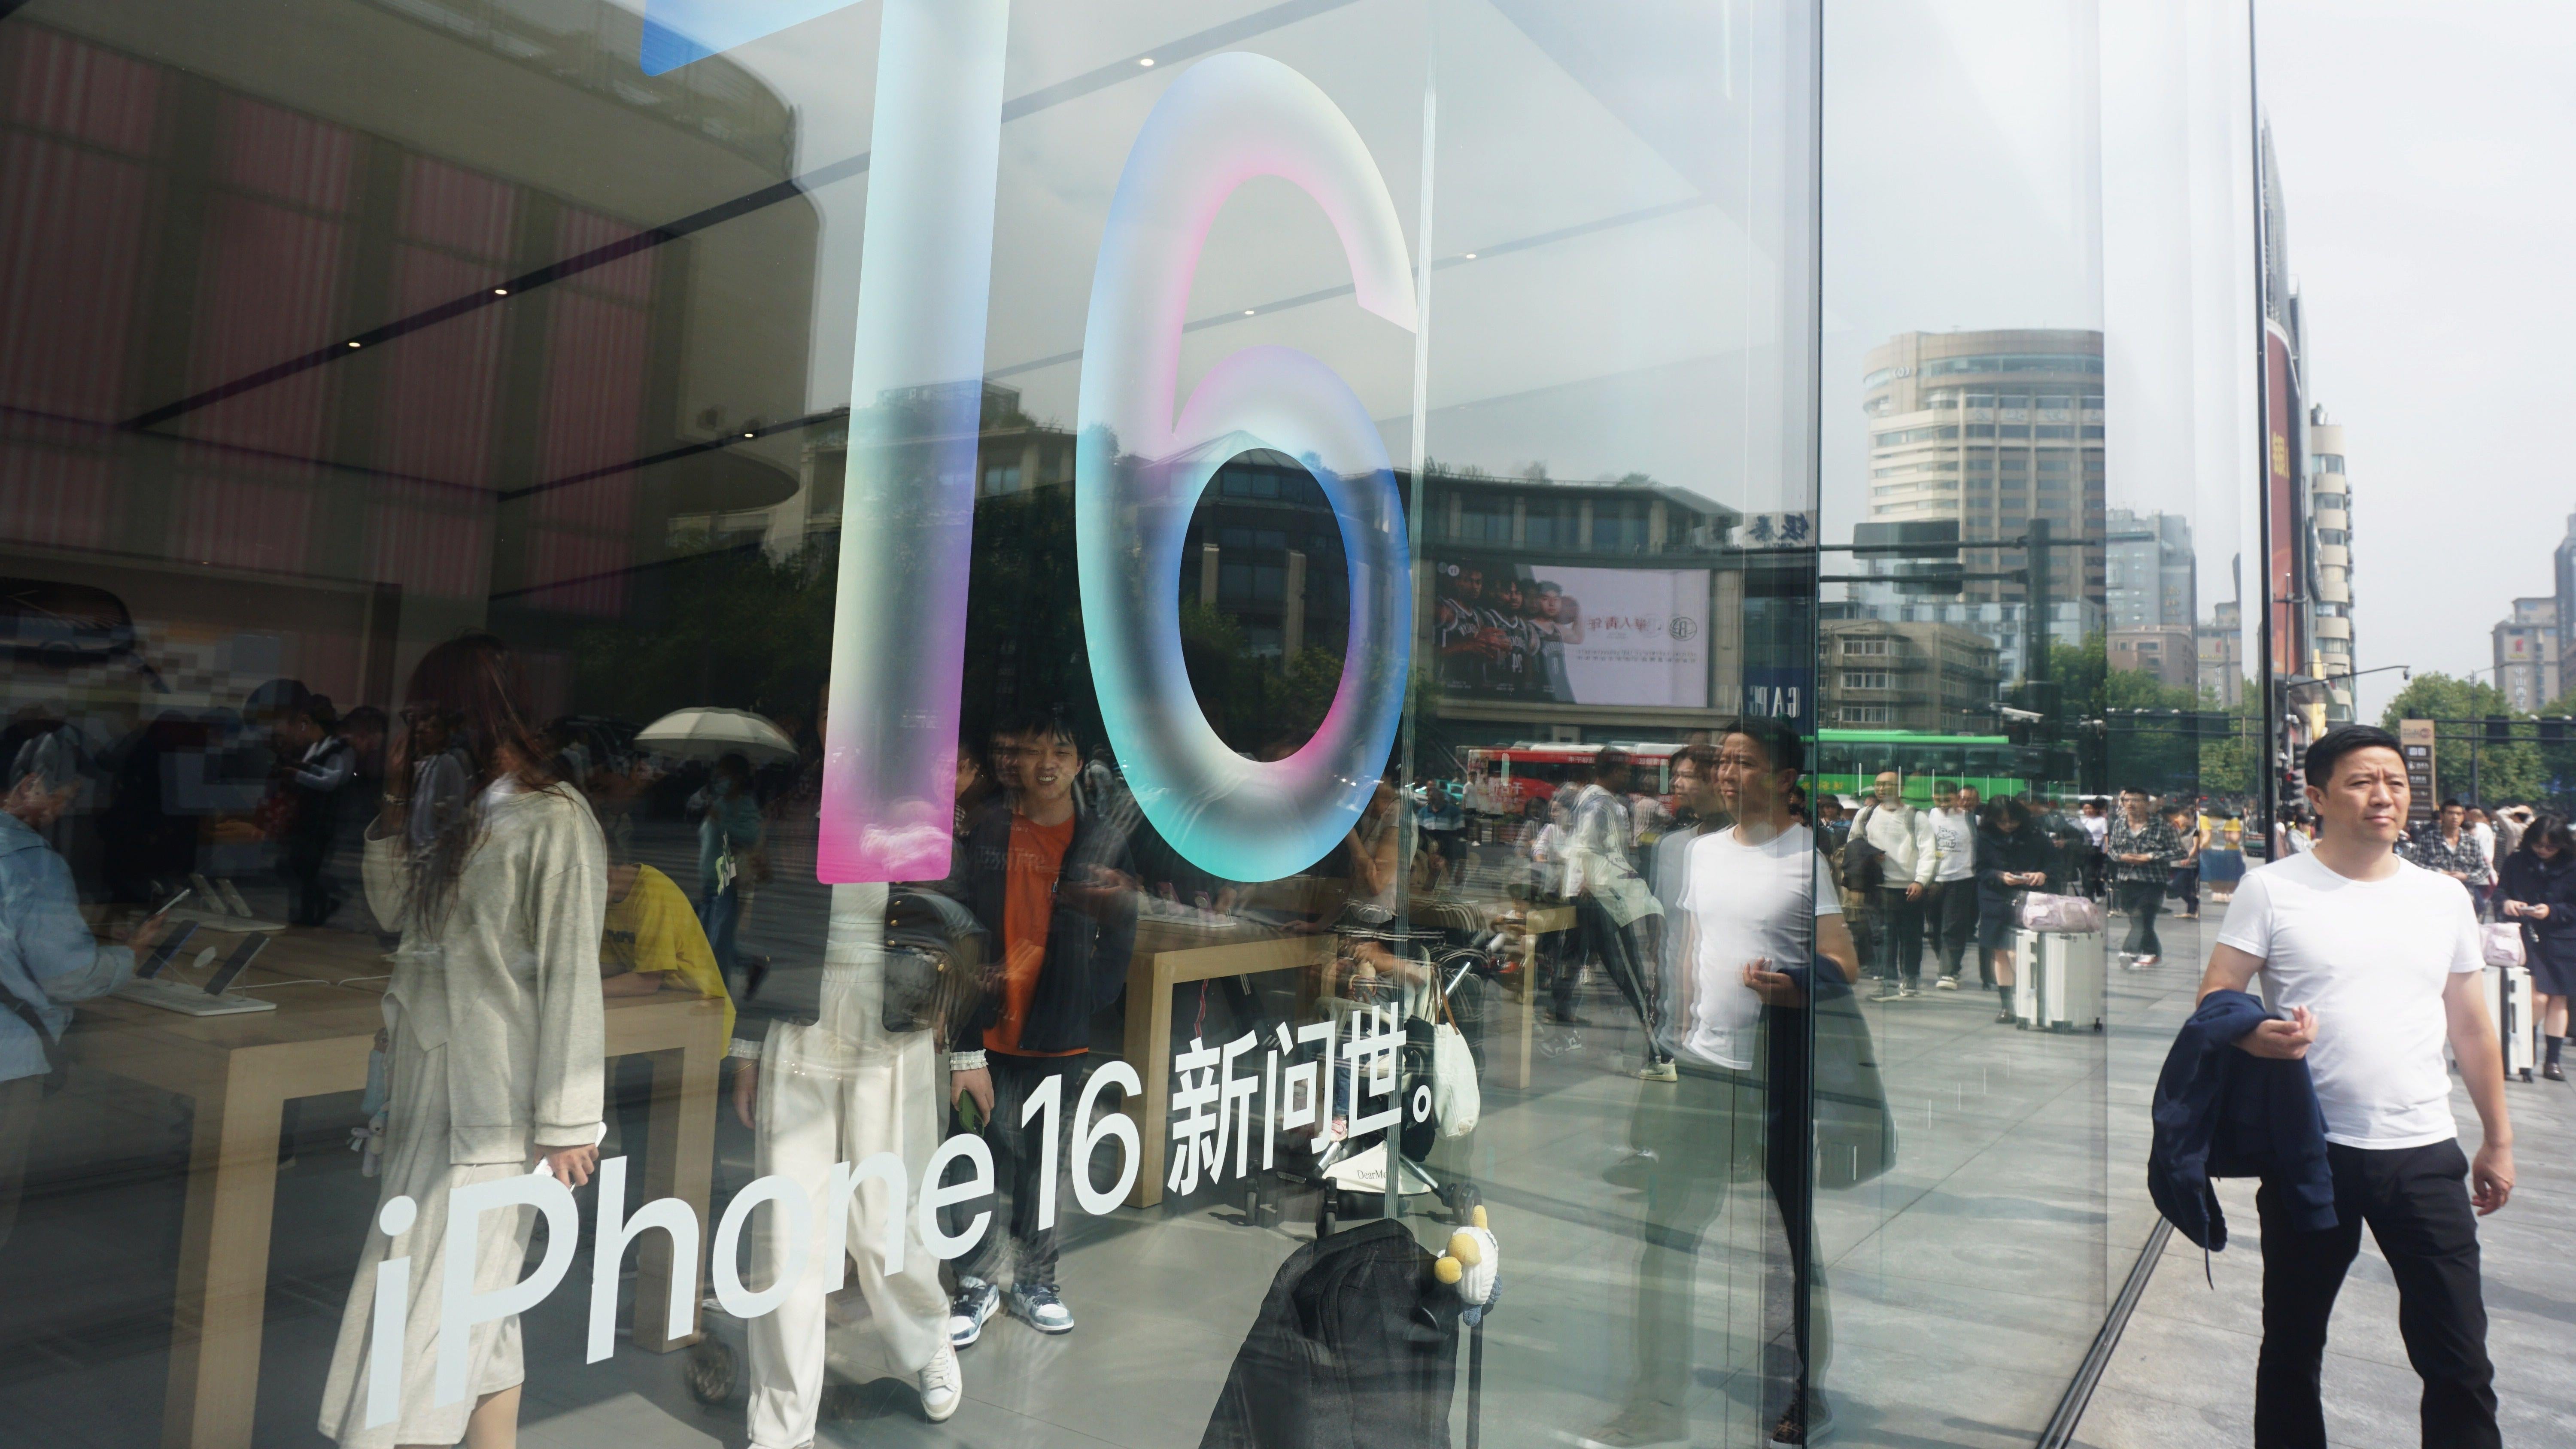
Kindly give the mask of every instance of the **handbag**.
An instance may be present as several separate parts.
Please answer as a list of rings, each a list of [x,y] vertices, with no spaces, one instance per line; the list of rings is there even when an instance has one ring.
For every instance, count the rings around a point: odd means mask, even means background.
[[[1434,1114],[1441,1126],[1441,1136],[1453,1138],[1472,1133],[1480,1117],[1481,1096],[1477,1065],[1465,1036],[1458,1027],[1447,997],[1438,996],[1440,1015],[1432,1027],[1432,1077]]]
[[[2491,922],[2480,925],[2480,944],[2484,964],[2491,967],[2518,967],[2526,964],[2524,928],[2517,922]]]
[[[1868,1023],[1848,991],[1837,991],[1815,998],[1812,1089],[1816,1187],[1826,1190],[1848,1189],[1881,1176],[1896,1162],[1898,1129],[1888,1101]]]
[[[2101,903],[2078,896],[2054,895],[2034,891],[2024,897],[2019,908],[2019,925],[2026,930],[2072,934],[2098,933],[2105,929],[2105,918]]]
[[[932,891],[900,887],[890,892],[886,918],[881,1022],[887,1033],[900,1034],[930,1030],[939,1050],[949,1050],[974,1021],[997,984],[999,963],[988,949],[990,936],[964,904]]]
[[[1400,1121],[1397,1143],[1405,1158],[1421,1163],[1440,1140],[1462,1136],[1474,1129],[1480,1114],[1481,1098],[1473,1055],[1453,1019],[1442,1020],[1447,1001],[1435,995],[1434,1016],[1413,1015],[1405,1020],[1397,1080]]]

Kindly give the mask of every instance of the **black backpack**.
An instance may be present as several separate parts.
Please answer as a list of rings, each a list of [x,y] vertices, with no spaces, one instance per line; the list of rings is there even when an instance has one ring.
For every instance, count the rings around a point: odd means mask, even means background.
[[[1842,853],[1839,882],[1844,889],[1861,892],[1872,891],[1885,883],[1886,853],[1867,839],[1866,822],[1879,805],[1874,802],[1864,807],[1853,823]],[[1903,807],[1909,830],[1912,816],[1911,806]]]

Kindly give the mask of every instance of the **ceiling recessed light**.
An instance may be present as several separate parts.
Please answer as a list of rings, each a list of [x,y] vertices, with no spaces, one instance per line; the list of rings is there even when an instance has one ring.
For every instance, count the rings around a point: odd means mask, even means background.
[[[362,342],[355,340],[347,341],[347,347],[354,349],[362,347]]]
[[[751,439],[756,437],[756,433],[747,431],[741,435],[746,439]]]
[[[508,288],[495,288],[492,293],[497,296],[508,296]]]
[[[1142,67],[1151,67],[1155,64],[1155,60],[1150,57],[1144,57],[1139,59],[1138,64]]]
[[[1256,309],[1245,309],[1242,315],[1249,316],[1256,315]]]
[[[1478,254],[1471,252],[1464,254],[1464,259],[1471,260],[1475,260]]]

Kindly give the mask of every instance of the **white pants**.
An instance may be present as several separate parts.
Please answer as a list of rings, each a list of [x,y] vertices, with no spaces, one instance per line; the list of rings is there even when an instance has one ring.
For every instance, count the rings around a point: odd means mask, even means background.
[[[807,1192],[819,1241],[834,1166],[890,1151],[903,1161],[916,1198],[940,1131],[939,1079],[929,1032],[889,1036],[880,1025],[882,974],[875,967],[876,941],[881,939],[884,887],[837,886],[819,1022],[813,1026],[774,1025],[765,1043],[759,1072],[756,1165],[760,1176],[784,1175]],[[884,1180],[871,1176],[847,1200],[848,1279],[870,1308],[859,1342],[845,1345],[842,1366],[857,1379],[917,1376],[945,1337],[948,1301],[934,1260],[907,1205],[897,1203]],[[752,1377],[748,1431],[754,1449],[800,1449],[813,1438],[824,1385],[827,1325],[824,1286],[831,1268],[810,1245],[804,1272],[779,1308],[747,1324]],[[774,1283],[789,1255],[774,1208],[758,1214],[747,1284]],[[902,1272],[886,1271],[887,1232],[904,1242]],[[873,909],[843,910],[852,895],[874,897]]]
[[[390,1445],[454,1445],[465,1433],[469,1415],[481,1397],[520,1384],[524,1377],[520,1324],[517,1315],[477,1323],[469,1331],[468,1394],[444,1406],[433,1401],[446,1258],[449,1194],[453,1189],[524,1174],[529,1161],[471,1164],[451,1163],[447,1043],[425,1048],[398,1022],[392,1031],[391,1102],[378,1204],[409,1195],[418,1207],[412,1228],[395,1240],[378,1231],[372,1212],[326,1381],[317,1427],[345,1449],[390,1449]],[[411,1258],[399,1417],[374,1428],[365,1427],[377,1265],[391,1255]],[[480,1295],[501,1291],[520,1279],[537,1214],[528,1207],[489,1210],[477,1224],[473,1289]]]

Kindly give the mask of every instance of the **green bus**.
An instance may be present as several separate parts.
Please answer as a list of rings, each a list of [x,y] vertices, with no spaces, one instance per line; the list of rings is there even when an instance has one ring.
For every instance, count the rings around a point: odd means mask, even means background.
[[[1823,729],[1815,737],[1811,774],[1814,790],[1858,797],[1870,794],[1876,775],[1892,769],[1902,777],[1904,798],[1918,805],[1930,805],[1935,783],[1974,786],[1985,798],[2023,794],[2033,786],[2034,766],[2047,752],[2017,746],[2003,735],[1940,735],[1898,730]],[[2050,794],[2073,793],[2072,782],[2039,780]]]

